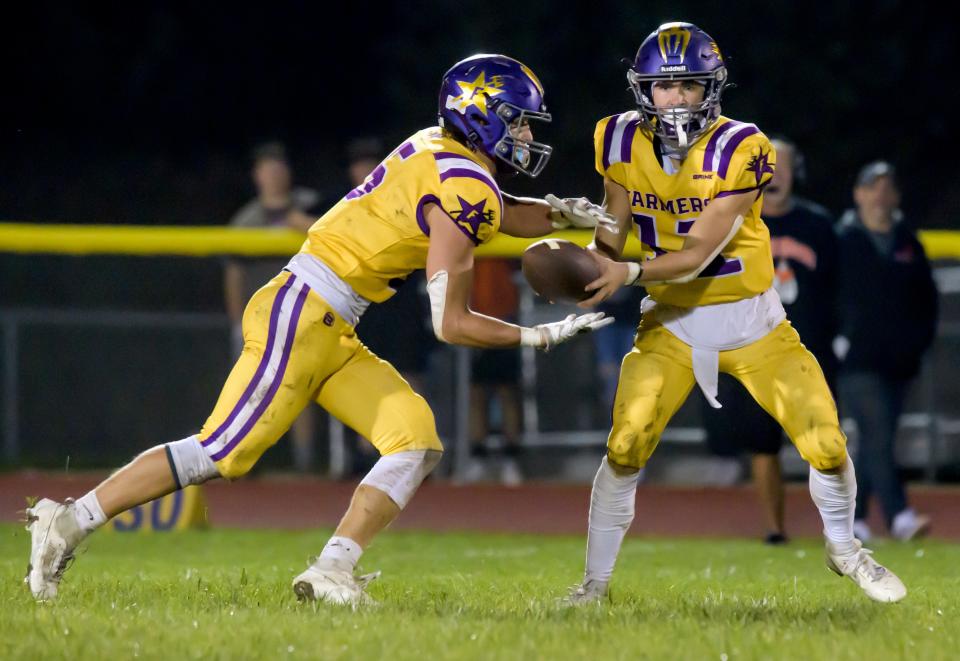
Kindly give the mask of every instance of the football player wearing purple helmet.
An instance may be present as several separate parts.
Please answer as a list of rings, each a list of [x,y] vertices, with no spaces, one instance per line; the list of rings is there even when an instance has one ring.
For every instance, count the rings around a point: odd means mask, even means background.
[[[832,396],[820,367],[788,321],[774,285],[770,235],[761,218],[762,192],[773,176],[777,153],[756,126],[720,115],[720,100],[728,78],[720,48],[708,34],[688,22],[664,23],[643,41],[626,75],[638,108],[600,121],[595,132],[596,168],[604,178],[605,208],[617,221],[619,233],[598,226],[592,252],[602,275],[585,289],[594,294],[579,305],[588,308],[606,299],[623,285],[641,284],[647,289],[634,348],[622,360],[607,451],[594,481],[589,518],[585,577],[568,598],[574,605],[604,598],[624,535],[632,522],[638,475],[657,446],[662,430],[696,384],[716,409],[718,372],[731,373],[784,429],[810,467],[810,492],[823,520],[829,569],[851,578],[872,600],[896,602],[907,594],[902,582],[872,558],[852,533],[856,482]],[[626,234],[635,227],[645,253],[643,262],[621,261]]]
[[[438,115],[440,126],[455,136],[460,142],[470,145],[478,152],[497,159],[498,171],[504,164],[533,178],[540,174],[552,154],[552,147],[544,143],[532,141],[532,134],[522,132],[524,127],[529,127],[531,120],[548,123],[552,120],[543,101],[544,90],[539,80],[528,67],[517,61],[504,56],[477,55],[459,62],[446,73],[441,84]]]
[[[55,598],[62,575],[80,541],[114,515],[181,488],[220,477],[234,479],[244,475],[287,430],[305,406],[313,400],[374,444],[381,456],[357,488],[347,512],[316,561],[294,579],[293,588],[299,598],[354,605],[369,601],[364,588],[370,578],[353,575],[363,549],[398,515],[439,460],[443,450],[429,406],[388,362],[381,360],[358,340],[354,328],[367,306],[389,299],[412,271],[426,268],[434,333],[444,342],[480,347],[534,346],[545,350],[612,322],[601,313],[589,313],[527,328],[472,312],[468,305],[475,247],[501,233],[526,237],[542,236],[561,226],[593,227],[610,219],[599,208],[582,200],[517,199],[501,192],[496,175],[518,171],[535,177],[547,162],[552,148],[533,139],[532,122],[549,122],[542,84],[526,65],[503,55],[476,55],[455,65],[442,77],[438,125],[419,131],[398,146],[357,186],[313,224],[302,247],[283,271],[252,296],[243,315],[244,348],[204,426],[193,436],[149,449],[82,498],[59,503],[45,498],[27,509],[32,546],[27,582],[36,599]]]

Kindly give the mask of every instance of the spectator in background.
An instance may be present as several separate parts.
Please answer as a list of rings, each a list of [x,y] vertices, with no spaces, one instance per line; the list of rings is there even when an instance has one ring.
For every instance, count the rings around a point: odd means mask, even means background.
[[[866,520],[870,495],[878,496],[888,530],[894,538],[905,541],[925,534],[930,526],[930,517],[917,513],[908,505],[905,488],[895,462],[895,436],[907,386],[919,370],[923,355],[934,339],[938,309],[937,292],[922,245],[904,220],[899,209],[900,193],[893,166],[880,160],[864,166],[857,175],[853,192],[856,208],[847,211],[838,222],[840,257],[839,305],[840,334],[834,346],[841,361],[839,382],[840,400],[845,414],[856,422],[859,440],[855,463],[859,486],[856,505],[855,532],[862,541],[872,536]]]
[[[292,186],[292,175],[289,160],[284,146],[277,142],[269,142],[254,148],[252,176],[257,196],[234,214],[229,223],[232,227],[255,228],[292,228],[305,234],[316,219],[320,196],[316,191]],[[274,258],[231,258],[226,262],[224,274],[224,290],[226,310],[232,324],[231,342],[232,356],[238,356],[243,346],[241,323],[244,310],[253,293],[285,267],[290,258],[285,256]],[[313,466],[316,429],[316,413],[314,407],[307,407],[291,428],[294,469],[301,472],[308,472]]]
[[[507,486],[516,486],[522,483],[523,477],[518,461],[521,451],[521,396],[519,387],[521,358],[520,347],[502,349],[474,349],[472,355],[472,371],[470,413],[471,458],[465,478],[466,482],[475,482],[488,477],[490,452],[487,443],[491,426],[492,396],[496,397],[503,443],[501,448],[500,481]],[[516,323],[519,309],[519,294],[516,282],[517,270],[516,260],[498,258],[483,258],[475,261],[470,308],[476,312]]]
[[[795,184],[803,184],[805,177],[804,161],[795,144],[783,137],[770,140],[777,152],[777,168],[764,193],[761,215],[771,234],[771,250],[775,267],[774,285],[786,310],[788,319],[797,331],[803,344],[814,354],[823,371],[831,390],[835,391],[836,360],[831,349],[837,326],[833,302],[836,295],[837,247],[830,214],[822,207],[794,195]],[[718,398],[724,405],[720,410],[704,406],[704,419],[709,449],[718,456],[737,457],[744,451],[750,452],[752,479],[760,502],[767,531],[765,542],[771,544],[786,543],[783,482],[779,454],[782,446],[783,432],[779,424],[762,409],[734,377],[720,373]]]
[[[418,394],[425,395],[424,377],[430,352],[436,345],[430,326],[430,313],[425,291],[424,271],[414,271],[405,281],[394,284],[398,292],[385,302],[370,306],[363,315],[356,329],[359,339],[376,355],[392,364]],[[347,144],[347,172],[350,188],[359,187],[386,155],[381,141],[374,137],[359,137]],[[352,475],[365,475],[380,456],[373,445],[352,434],[347,435],[357,440],[352,449]]]

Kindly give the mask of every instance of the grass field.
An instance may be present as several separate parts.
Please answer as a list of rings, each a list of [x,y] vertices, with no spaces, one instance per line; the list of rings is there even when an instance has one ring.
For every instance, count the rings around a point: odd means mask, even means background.
[[[818,540],[798,541],[785,548],[768,548],[752,541],[627,539],[621,556],[610,604],[568,611],[555,603],[579,577],[584,547],[582,538],[388,532],[363,556],[363,570],[382,569],[384,575],[369,588],[381,606],[357,612],[297,602],[290,588],[291,579],[321,547],[329,531],[304,532],[220,530],[174,534],[101,534],[93,538],[66,577],[57,604],[34,604],[22,582],[30,539],[22,527],[2,526],[0,546],[0,658],[110,659],[115,658],[380,658],[403,659],[463,658],[838,659],[956,659],[960,653],[960,546],[934,542],[877,546],[877,557],[901,575],[911,592],[903,603],[888,606],[868,601],[851,582],[826,571]]]

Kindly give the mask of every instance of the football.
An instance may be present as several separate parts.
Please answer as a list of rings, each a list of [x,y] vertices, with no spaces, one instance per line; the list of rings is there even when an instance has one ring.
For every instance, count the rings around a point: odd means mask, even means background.
[[[587,298],[591,295],[583,290],[585,286],[600,276],[600,269],[587,250],[570,241],[559,239],[544,239],[528,246],[522,256],[522,271],[528,283],[538,295],[552,302],[578,302]]]

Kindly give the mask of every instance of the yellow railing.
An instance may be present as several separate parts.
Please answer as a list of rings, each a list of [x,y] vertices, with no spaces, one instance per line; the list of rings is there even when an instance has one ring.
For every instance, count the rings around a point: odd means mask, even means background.
[[[303,241],[303,235],[292,230],[258,229],[240,229],[218,226],[192,226],[69,225],[63,224],[0,223],[0,253],[40,253],[77,255],[118,254],[148,256],[193,256],[198,257],[218,255],[272,256],[293,254],[298,251]],[[919,234],[930,259],[960,259],[960,231],[940,230],[924,230]],[[534,239],[521,239],[499,235],[489,243],[476,249],[479,256],[517,257]],[[585,245],[591,240],[592,233],[584,230],[567,230],[550,235]],[[625,253],[629,256],[639,256],[639,243],[631,235]]]

